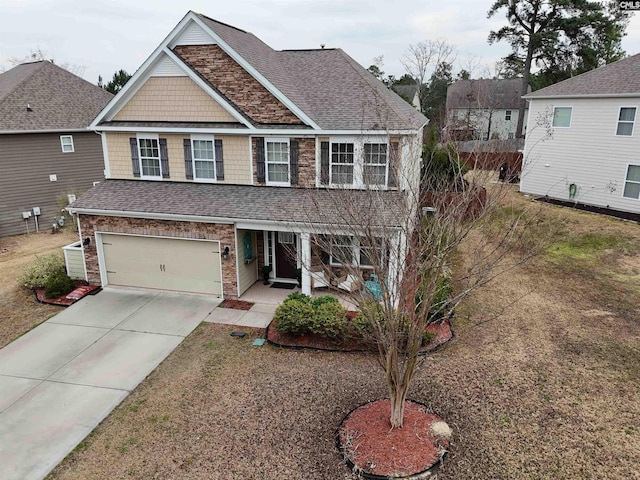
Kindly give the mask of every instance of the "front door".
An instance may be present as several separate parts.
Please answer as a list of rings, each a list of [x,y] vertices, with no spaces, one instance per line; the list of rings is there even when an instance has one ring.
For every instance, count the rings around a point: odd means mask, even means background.
[[[280,278],[287,278],[294,279],[298,276],[296,275],[297,265],[296,242],[295,234],[290,232],[276,232],[275,252],[276,266],[276,276]]]

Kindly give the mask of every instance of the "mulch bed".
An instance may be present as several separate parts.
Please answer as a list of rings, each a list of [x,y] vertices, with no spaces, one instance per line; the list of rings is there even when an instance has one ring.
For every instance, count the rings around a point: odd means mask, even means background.
[[[226,308],[246,311],[250,310],[254,303],[240,300],[229,299],[225,299],[219,306],[219,308]]]
[[[69,293],[56,298],[47,298],[44,292],[45,288],[39,288],[35,289],[36,299],[41,303],[63,306],[67,306],[71,305],[87,295],[93,295],[97,293],[101,290],[101,286],[89,285],[81,285]]]
[[[319,350],[353,352],[373,351],[376,350],[375,346],[365,342],[358,338],[332,339],[316,334],[302,335],[296,335],[284,333],[279,333],[276,328],[276,323],[274,319],[267,329],[267,342],[277,347],[305,349],[304,348]],[[453,338],[454,334],[449,320],[447,319],[441,323],[427,326],[427,330],[435,334],[435,337],[421,349],[421,354],[431,353],[441,349]]]
[[[368,403],[358,407],[346,416],[336,433],[336,444],[348,466],[365,478],[374,479],[399,478],[423,478],[428,476],[437,468],[444,457],[449,443],[448,435],[439,436],[431,427],[436,423],[436,431],[441,432],[439,425],[450,431],[441,418],[434,414],[428,413],[423,405],[410,401],[405,402],[404,424],[403,428],[391,428],[390,420],[391,402],[387,399]]]

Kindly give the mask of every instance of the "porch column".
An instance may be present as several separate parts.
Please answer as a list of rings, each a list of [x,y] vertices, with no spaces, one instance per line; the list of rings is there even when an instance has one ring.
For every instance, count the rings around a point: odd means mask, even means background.
[[[398,289],[400,285],[402,273],[402,268],[400,263],[406,261],[406,250],[404,247],[404,236],[402,232],[398,232],[397,234],[390,237],[390,245],[388,273],[387,286],[389,289],[391,298],[397,308],[399,302]]]
[[[302,281],[302,293],[307,295],[311,295],[311,279],[310,275],[311,257],[311,250],[310,233],[301,233],[301,259]]]

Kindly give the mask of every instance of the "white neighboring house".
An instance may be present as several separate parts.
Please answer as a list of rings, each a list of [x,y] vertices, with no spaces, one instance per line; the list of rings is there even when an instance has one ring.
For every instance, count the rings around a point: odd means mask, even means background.
[[[459,80],[448,87],[446,104],[447,116],[447,124],[445,129],[449,137],[456,140],[487,140],[494,139],[505,140],[515,138],[518,119],[518,111],[522,95],[522,79],[481,79]],[[527,110],[525,110],[525,120],[523,131],[526,131]]]
[[[640,53],[534,92],[524,97],[529,101],[529,123],[531,127],[526,137],[521,192],[627,212],[640,213],[640,132],[636,126],[640,104]]]

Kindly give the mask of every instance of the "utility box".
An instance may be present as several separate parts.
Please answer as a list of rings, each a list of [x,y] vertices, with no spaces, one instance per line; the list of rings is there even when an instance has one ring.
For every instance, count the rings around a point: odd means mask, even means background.
[[[22,214],[22,218],[26,220],[27,219],[28,219],[32,216],[31,211],[23,211]]]

